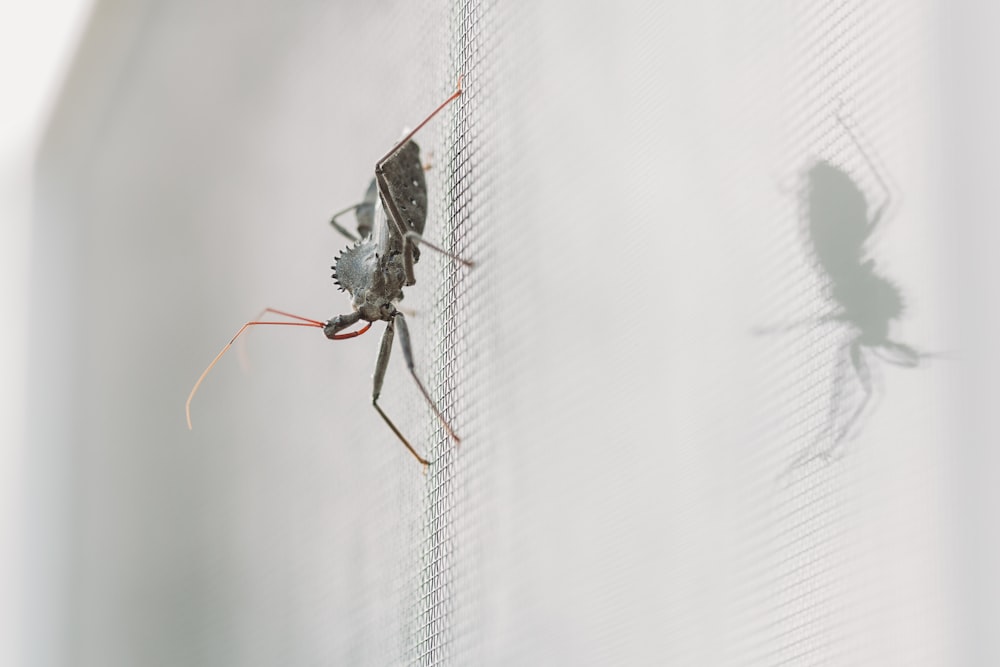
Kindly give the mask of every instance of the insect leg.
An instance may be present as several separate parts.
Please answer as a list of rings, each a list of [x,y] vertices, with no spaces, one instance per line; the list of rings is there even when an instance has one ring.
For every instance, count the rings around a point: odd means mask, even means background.
[[[333,339],[337,338],[339,331],[352,325],[359,321],[361,316],[359,311],[354,311],[346,315],[338,315],[332,318],[323,324],[324,333],[328,338]]]
[[[382,387],[390,356],[394,334],[394,326],[391,320],[387,325],[381,341],[373,379],[373,385],[372,402],[373,406],[385,422],[414,457],[424,466],[430,465],[427,460],[421,457],[377,403]]]
[[[476,266],[473,261],[464,259],[426,240],[419,234],[413,231],[405,231],[404,237],[416,246],[421,244],[434,250],[439,253],[470,267]]]
[[[346,237],[353,241],[357,241],[359,236],[363,238],[370,234],[373,226],[375,205],[377,198],[375,179],[372,179],[362,201],[338,212],[333,215],[330,222],[333,227]],[[336,219],[349,211],[354,211],[357,219],[357,236],[339,224]]]
[[[366,205],[366,202],[362,202],[344,209],[334,214],[329,222],[334,228],[337,231],[352,241],[357,241],[358,237],[337,222],[337,218],[349,212],[355,211],[361,207]]]
[[[408,370],[427,402],[450,437],[458,443],[460,439],[455,433],[442,414],[416,373],[415,370],[409,334],[405,319],[402,313],[397,312],[394,319],[395,324],[399,331],[400,344]]]

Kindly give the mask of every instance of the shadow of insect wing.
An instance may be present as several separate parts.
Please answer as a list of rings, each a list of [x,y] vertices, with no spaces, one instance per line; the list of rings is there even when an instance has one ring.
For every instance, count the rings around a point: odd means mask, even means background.
[[[864,245],[871,231],[867,201],[865,195],[847,173],[825,161],[818,161],[807,171],[807,207],[808,235],[818,261],[824,270],[835,280],[842,276],[856,271],[862,257]]]

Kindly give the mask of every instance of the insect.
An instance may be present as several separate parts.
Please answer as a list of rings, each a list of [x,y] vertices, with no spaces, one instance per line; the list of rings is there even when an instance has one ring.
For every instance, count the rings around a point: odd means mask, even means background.
[[[391,430],[422,465],[426,466],[430,463],[419,454],[378,403],[394,340],[397,334],[406,365],[418,388],[447,433],[456,443],[460,441],[416,373],[406,319],[395,306],[403,297],[403,287],[415,284],[414,266],[420,257],[418,245],[424,245],[468,266],[473,266],[472,262],[462,259],[423,239],[427,210],[427,189],[419,147],[411,138],[437,114],[463,94],[462,77],[458,78],[456,90],[377,162],[374,176],[362,201],[333,215],[330,225],[354,242],[337,256],[332,267],[335,283],[351,297],[352,312],[323,321],[316,320],[269,308],[262,311],[296,321],[261,321],[259,317],[244,324],[213,360],[198,379],[191,391],[186,404],[187,422],[191,429],[190,407],[192,400],[206,376],[241,334],[250,327],[258,325],[303,326],[321,328],[328,339],[339,340],[356,337],[366,332],[374,322],[386,322],[376,362],[373,380],[372,405]],[[353,234],[337,222],[337,218],[351,211],[355,212],[358,223],[358,236]],[[362,321],[366,323],[360,330],[342,333],[346,329]]]
[[[802,223],[815,264],[827,283],[827,291],[833,310],[812,323],[834,322],[846,325],[850,331],[848,340],[841,345],[833,374],[828,418],[815,446],[804,452],[793,465],[799,465],[818,456],[828,458],[850,437],[872,398],[873,386],[868,357],[872,354],[890,363],[904,367],[916,367],[924,356],[912,347],[890,339],[890,325],[904,314],[905,304],[899,287],[879,272],[865,247],[873,232],[884,219],[891,200],[891,193],[885,180],[847,123],[837,114],[836,119],[849,137],[874,175],[884,194],[883,200],[871,211],[865,194],[847,172],[825,160],[816,160],[805,172],[799,199]],[[861,389],[861,397],[852,408],[846,400],[849,365]]]

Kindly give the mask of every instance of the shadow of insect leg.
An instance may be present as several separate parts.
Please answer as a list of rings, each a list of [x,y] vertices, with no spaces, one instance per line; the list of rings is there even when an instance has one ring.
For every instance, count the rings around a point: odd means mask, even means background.
[[[836,312],[832,312],[817,318],[811,318],[799,320],[784,324],[764,326],[758,326],[751,328],[750,333],[754,336],[761,336],[787,333],[803,327],[815,327],[830,322],[838,321],[842,319],[842,315]]]
[[[792,478],[792,473],[818,460],[829,462],[838,444],[838,440],[834,438],[836,419],[841,410],[842,402],[842,395],[846,377],[844,357],[847,345],[843,345],[838,351],[830,384],[829,404],[826,417],[820,426],[818,432],[815,436],[783,470],[776,478],[776,483],[784,487],[788,486]]]
[[[398,330],[400,343],[406,364],[409,371],[420,391],[444,428],[451,438],[460,443],[460,439],[455,433],[416,374],[414,364],[408,329],[403,314],[397,312],[394,319],[395,325]]]
[[[344,315],[338,315],[327,321],[324,325],[324,333],[328,339],[336,339],[341,336],[340,331],[360,321],[360,313],[354,310],[352,313]]]
[[[820,459],[827,461],[832,459],[841,441],[840,437],[835,435],[838,418],[842,411],[844,402],[844,391],[846,383],[846,357],[850,344],[845,344],[839,348],[830,383],[829,404],[827,410],[827,416],[811,444],[805,448],[792,462],[789,466],[789,471]]]
[[[847,422],[842,429],[838,438],[838,442],[844,440],[858,421],[871,399],[873,390],[870,369],[866,360],[860,341],[855,340],[850,347],[850,356],[851,362],[863,391],[863,397]]]
[[[908,345],[894,342],[890,340],[883,343],[880,348],[873,348],[876,354],[884,360],[895,365],[907,368],[913,368],[919,365],[921,360],[927,356]]]
[[[380,395],[391,352],[394,335],[394,323],[390,321],[387,326],[382,338],[373,378],[373,385],[372,402],[373,406],[386,423],[410,452],[422,465],[426,466],[430,463],[418,454],[412,446],[381,408],[377,402]]]
[[[845,397],[844,392],[846,384],[846,358],[849,345],[845,344],[840,347],[834,367],[834,371],[831,380],[831,386],[827,418],[820,436],[826,441],[821,444],[818,437],[815,456],[830,460],[834,455],[835,451],[840,443],[840,436],[836,434],[838,417],[843,411]]]
[[[880,222],[885,220],[885,214],[889,209],[892,201],[893,195],[887,181],[880,171],[875,161],[864,147],[856,134],[838,111],[834,116],[854,144],[872,172],[884,192],[884,200],[876,207],[869,220],[869,235]]]

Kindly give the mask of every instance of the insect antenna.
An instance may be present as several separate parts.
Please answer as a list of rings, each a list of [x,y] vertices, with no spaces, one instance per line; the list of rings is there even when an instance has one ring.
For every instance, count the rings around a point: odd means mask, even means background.
[[[462,86],[463,75],[459,75],[458,81],[455,92],[443,102],[391,149],[378,161],[378,165],[384,162],[394,154],[399,148],[403,146],[423,127],[435,116],[442,110],[461,95],[463,91]]]
[[[266,313],[271,313],[300,321],[292,322],[271,321],[255,319],[244,324],[216,356],[199,377],[188,396],[185,407],[188,428],[193,429],[190,412],[191,403],[200,386],[211,370],[242,334],[251,326],[264,325],[299,326],[319,328],[324,328],[327,323],[266,307],[259,317]],[[335,334],[331,338],[337,340],[353,338],[365,333],[372,326],[370,321],[362,328],[352,332],[341,334]]]

